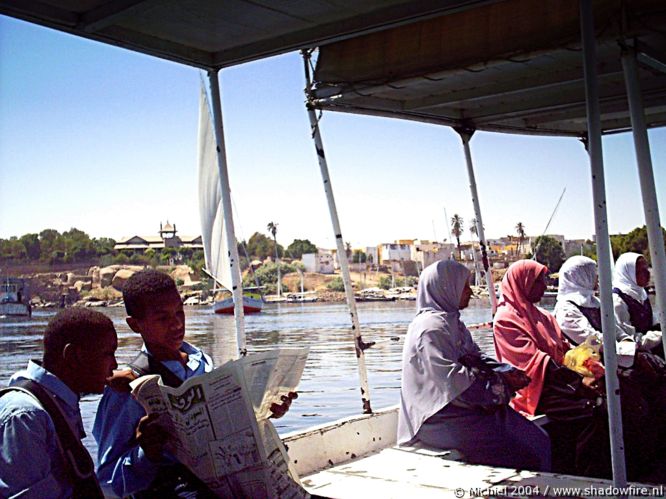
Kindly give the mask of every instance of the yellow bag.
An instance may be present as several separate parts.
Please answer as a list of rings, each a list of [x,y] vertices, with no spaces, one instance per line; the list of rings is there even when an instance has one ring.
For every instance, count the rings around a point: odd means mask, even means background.
[[[602,369],[600,362],[600,356],[599,352],[601,345],[597,338],[589,335],[585,342],[566,352],[564,359],[564,365],[568,368],[584,376],[599,378],[603,371],[598,371]]]

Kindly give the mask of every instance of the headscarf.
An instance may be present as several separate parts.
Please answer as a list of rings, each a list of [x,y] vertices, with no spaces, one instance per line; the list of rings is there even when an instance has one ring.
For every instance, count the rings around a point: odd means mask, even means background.
[[[638,285],[636,281],[636,266],[638,258],[643,257],[643,255],[637,253],[629,252],[619,256],[615,264],[614,274],[612,284],[613,288],[617,288],[622,292],[628,295],[642,303],[648,298],[647,293],[644,288]]]
[[[464,354],[480,352],[468,330],[460,320],[459,303],[465,284],[469,278],[469,271],[461,264],[452,260],[441,260],[427,267],[420,276],[417,298],[417,315],[409,326],[403,350],[402,368],[401,401],[398,424],[398,444],[406,444],[413,440],[424,421],[437,412],[465,391],[474,382],[474,377],[468,369],[457,361]]]
[[[494,341],[498,360],[508,363],[525,372],[532,380],[527,387],[519,390],[511,405],[518,410],[530,414],[534,414],[543,388],[547,364],[551,357],[558,365],[562,363],[564,354],[570,347],[563,338],[559,327],[553,316],[529,301],[527,297],[534,284],[542,273],[547,272],[547,267],[531,260],[520,260],[510,266],[501,283],[502,300],[494,318]]]
[[[563,301],[570,301],[579,306],[590,308],[600,308],[599,300],[594,295],[594,289],[596,284],[597,272],[596,262],[590,258],[583,256],[573,256],[565,261],[559,272],[559,285],[557,298],[558,302]]]

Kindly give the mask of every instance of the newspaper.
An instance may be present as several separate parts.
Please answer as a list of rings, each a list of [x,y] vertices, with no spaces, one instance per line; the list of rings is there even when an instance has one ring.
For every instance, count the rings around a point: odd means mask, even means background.
[[[290,466],[286,450],[269,419],[271,403],[280,401],[280,396],[296,389],[304,368],[308,353],[308,348],[274,350],[254,354],[229,362],[207,374],[187,379],[178,389],[163,385],[158,375],[143,376],[131,383],[133,397],[143,405],[148,414],[157,413],[161,424],[170,436],[164,447],[194,473],[214,492],[222,497],[248,497],[257,498],[282,497],[287,498],[308,497]]]

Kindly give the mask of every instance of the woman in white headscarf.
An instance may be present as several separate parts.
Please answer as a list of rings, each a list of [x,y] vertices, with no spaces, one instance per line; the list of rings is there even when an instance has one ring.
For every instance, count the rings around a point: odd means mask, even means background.
[[[616,323],[626,334],[630,336],[639,344],[653,352],[658,353],[663,357],[662,336],[659,325],[655,324],[652,308],[645,289],[649,282],[650,274],[647,262],[641,254],[628,252],[620,255],[615,264],[613,283],[613,299]]]
[[[623,429],[628,455],[627,464],[634,478],[640,477],[645,472],[650,470],[654,457],[662,453],[654,444],[661,440],[660,436],[666,435],[665,419],[663,415],[666,408],[666,370],[663,361],[636,345],[633,337],[623,328],[616,324],[616,335],[619,371],[618,372],[621,392]],[[559,286],[554,315],[564,335],[575,345],[583,343],[590,337],[595,341],[602,342],[602,330],[600,301],[593,295],[598,283],[596,261],[583,256],[574,256],[565,261],[559,272]]]
[[[559,285],[554,314],[562,332],[573,346],[583,343],[590,338],[599,344],[603,342],[601,318],[600,301],[594,294],[598,283],[596,262],[590,258],[583,256],[573,256],[565,261],[559,271]],[[618,361],[622,367],[630,367],[633,363],[635,348],[633,337],[618,326],[616,332],[616,341],[623,342],[622,349],[618,349]]]
[[[545,432],[509,407],[508,404],[515,391],[527,385],[530,379],[523,372],[508,365],[499,363],[483,354],[460,319],[460,310],[468,305],[471,294],[469,283],[469,271],[462,265],[452,260],[443,260],[430,265],[421,273],[417,299],[417,314],[409,327],[403,351],[401,398],[398,427],[398,443],[404,445],[420,442],[429,447],[460,450],[468,462],[487,465],[548,471],[550,467],[550,442]]]

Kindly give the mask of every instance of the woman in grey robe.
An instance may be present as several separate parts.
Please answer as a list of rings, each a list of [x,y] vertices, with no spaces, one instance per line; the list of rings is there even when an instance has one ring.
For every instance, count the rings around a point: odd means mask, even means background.
[[[483,354],[460,319],[460,310],[468,305],[471,294],[469,283],[469,272],[463,265],[452,260],[441,260],[427,267],[420,276],[417,300],[417,313],[408,330],[403,351],[401,397],[398,427],[398,443],[405,446],[419,442],[429,447],[459,450],[470,463],[513,468],[550,471],[550,442],[546,432],[507,406],[515,391],[527,385],[530,380],[523,372],[508,365],[499,363]]]

